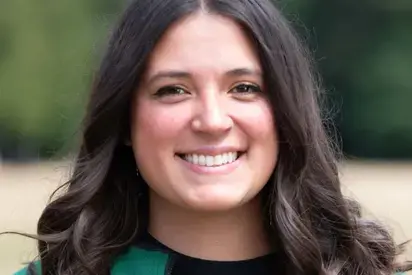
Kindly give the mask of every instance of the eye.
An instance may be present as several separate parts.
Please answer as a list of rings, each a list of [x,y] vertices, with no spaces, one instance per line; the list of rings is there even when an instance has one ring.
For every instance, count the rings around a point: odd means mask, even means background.
[[[261,90],[259,86],[253,84],[249,84],[243,83],[244,84],[240,84],[231,89],[230,92],[240,95],[249,95],[259,93],[261,92]]]
[[[154,95],[158,97],[171,96],[175,96],[187,94],[189,93],[183,88],[178,86],[165,86],[167,87],[160,88]]]

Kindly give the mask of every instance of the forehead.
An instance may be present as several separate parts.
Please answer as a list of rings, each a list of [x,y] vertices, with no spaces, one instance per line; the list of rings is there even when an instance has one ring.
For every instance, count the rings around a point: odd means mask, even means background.
[[[167,69],[172,70],[182,70],[195,73],[205,71],[213,71],[217,73],[222,73],[231,69],[241,67],[246,67],[251,69],[260,70],[259,61],[254,47],[249,38],[238,23],[229,18],[211,14],[197,13],[182,19],[171,26],[165,33],[153,51],[149,61],[147,73],[149,76],[159,70]]]

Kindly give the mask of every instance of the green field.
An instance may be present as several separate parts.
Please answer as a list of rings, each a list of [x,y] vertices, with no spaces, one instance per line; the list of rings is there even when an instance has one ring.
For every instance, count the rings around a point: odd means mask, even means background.
[[[384,222],[393,230],[395,237],[400,243],[412,237],[412,202],[411,198],[412,192],[412,163],[390,163],[350,162],[342,165],[341,170],[344,192],[356,198],[362,202],[367,213]],[[20,165],[0,164],[0,231],[12,230],[35,233],[36,221],[48,199],[49,194],[63,181],[69,167],[67,163],[39,163]],[[0,275],[10,274],[21,267],[21,263],[30,260],[35,254],[35,245],[34,241],[18,236],[1,236],[0,241]],[[412,247],[408,252],[408,258],[412,259]]]

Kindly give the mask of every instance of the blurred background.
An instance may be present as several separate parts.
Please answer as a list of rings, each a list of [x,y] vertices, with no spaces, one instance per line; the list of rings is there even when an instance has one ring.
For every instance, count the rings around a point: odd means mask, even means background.
[[[412,237],[412,216],[408,212],[412,207],[410,198],[412,194],[412,0],[359,0],[355,1],[327,0],[278,0],[280,7],[301,36],[303,41],[309,45],[328,97],[328,117],[332,118],[336,128],[329,132],[348,159],[340,165],[344,191],[361,201],[365,206],[365,213],[383,221],[391,227],[398,241],[404,241]],[[127,0],[63,0],[55,1],[3,0],[0,4],[0,231],[13,230],[34,233],[37,219],[50,194],[66,178],[70,164],[67,158],[76,146],[77,136],[94,70],[97,66],[112,26]],[[34,242],[20,237],[0,236],[0,274],[8,274],[35,255]]]

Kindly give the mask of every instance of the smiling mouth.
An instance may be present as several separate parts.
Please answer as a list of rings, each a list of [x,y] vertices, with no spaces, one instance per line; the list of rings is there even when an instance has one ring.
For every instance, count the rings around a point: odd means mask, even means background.
[[[226,165],[234,162],[240,158],[245,152],[241,152],[235,151],[237,152],[229,152],[217,155],[213,155],[193,154],[175,154],[179,157],[185,161],[195,165],[209,167],[216,167]]]

